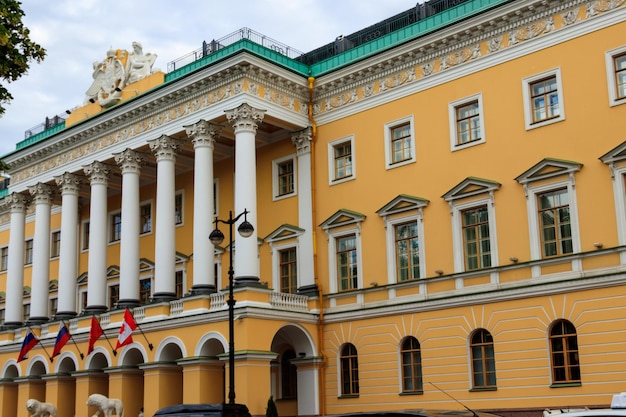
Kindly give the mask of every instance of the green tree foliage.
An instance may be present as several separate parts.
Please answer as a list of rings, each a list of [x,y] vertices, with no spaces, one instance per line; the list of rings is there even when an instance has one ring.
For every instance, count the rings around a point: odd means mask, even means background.
[[[266,411],[266,417],[278,417],[278,413],[275,402],[274,403],[273,396],[270,396],[268,400]]]
[[[46,52],[44,48],[32,41],[29,37],[30,32],[28,28],[24,26],[22,20],[24,13],[21,7],[21,2],[14,0],[0,0],[0,80],[3,80],[0,84],[0,117],[5,111],[4,105],[14,98],[12,96],[3,84],[12,82],[18,79],[28,71],[32,60],[40,62],[44,59]]]

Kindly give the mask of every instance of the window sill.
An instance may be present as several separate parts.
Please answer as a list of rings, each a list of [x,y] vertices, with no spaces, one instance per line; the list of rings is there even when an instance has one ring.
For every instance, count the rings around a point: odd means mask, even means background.
[[[422,395],[424,394],[423,390],[419,390],[415,391],[408,391],[400,392],[399,395],[402,396]]]
[[[355,398],[359,398],[359,394],[343,394],[338,397],[338,399],[344,399]]]
[[[573,387],[577,387],[582,386],[582,383],[580,382],[566,382],[562,383],[552,383],[550,386],[550,388],[558,388]]]
[[[497,387],[495,386],[491,387],[475,387],[470,389],[469,391],[472,392],[478,392],[493,391],[497,391]]]

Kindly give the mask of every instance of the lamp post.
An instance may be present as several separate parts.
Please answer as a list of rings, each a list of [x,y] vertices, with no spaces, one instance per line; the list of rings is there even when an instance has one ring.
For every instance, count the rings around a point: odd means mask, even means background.
[[[230,210],[228,220],[222,220],[215,217],[215,229],[210,233],[209,240],[215,245],[220,245],[224,240],[224,234],[218,229],[218,223],[223,223],[229,225],[229,267],[228,271],[229,283],[228,314],[229,324],[229,392],[228,394],[229,404],[235,404],[235,386],[234,381],[235,377],[234,360],[234,307],[235,303],[234,294],[234,283],[233,252],[232,248],[233,240],[233,225],[244,215],[244,221],[239,225],[237,229],[240,235],[245,238],[250,237],[254,231],[253,225],[247,221],[247,215],[250,211],[245,210],[233,218],[233,214]]]

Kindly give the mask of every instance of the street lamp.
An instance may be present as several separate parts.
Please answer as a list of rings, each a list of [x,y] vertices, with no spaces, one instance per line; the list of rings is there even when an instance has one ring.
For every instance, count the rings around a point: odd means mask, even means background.
[[[229,296],[228,300],[229,326],[229,392],[228,396],[230,405],[235,403],[235,388],[234,381],[235,377],[234,366],[234,308],[235,302],[233,289],[234,289],[233,248],[232,249],[233,239],[233,225],[244,215],[244,221],[239,225],[237,229],[240,235],[245,238],[250,237],[254,231],[253,225],[247,221],[247,214],[250,212],[244,209],[244,211],[233,218],[233,214],[230,210],[228,220],[222,220],[215,217],[215,228],[210,234],[209,239],[213,245],[220,245],[224,240],[224,234],[218,229],[218,223],[223,223],[229,225],[229,260],[230,260],[228,273],[229,281]]]

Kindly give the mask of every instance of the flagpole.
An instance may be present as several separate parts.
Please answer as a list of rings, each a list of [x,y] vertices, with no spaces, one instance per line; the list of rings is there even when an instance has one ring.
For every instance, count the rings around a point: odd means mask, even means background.
[[[42,348],[50,360],[51,364],[53,362],[53,358],[50,356],[45,347],[41,341],[38,337],[36,337],[37,339],[38,344],[40,344]],[[27,326],[27,327],[33,335],[35,334],[30,326]]]
[[[68,333],[70,336],[70,338],[74,344],[79,354],[81,359],[84,359],[84,355],[83,354],[80,350],[71,332],[69,332],[69,328],[66,323],[62,320],[61,321],[66,328],[68,328]]]

